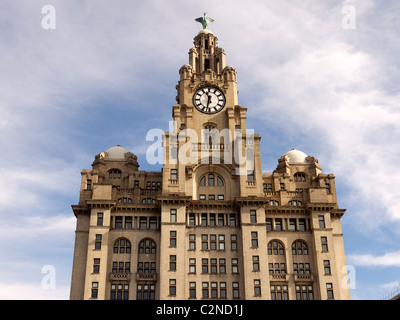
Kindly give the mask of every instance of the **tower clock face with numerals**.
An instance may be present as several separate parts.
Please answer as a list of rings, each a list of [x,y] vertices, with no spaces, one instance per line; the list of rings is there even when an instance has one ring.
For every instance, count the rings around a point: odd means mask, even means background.
[[[198,89],[193,96],[193,103],[196,108],[200,111],[207,114],[212,114],[216,113],[220,111],[224,108],[226,101],[225,97],[222,91],[217,88],[213,87],[203,87]]]

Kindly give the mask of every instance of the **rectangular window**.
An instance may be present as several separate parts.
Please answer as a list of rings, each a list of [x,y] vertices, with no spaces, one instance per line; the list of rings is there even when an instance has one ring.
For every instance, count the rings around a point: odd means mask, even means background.
[[[176,169],[171,169],[170,174],[171,174],[170,176],[170,180],[178,180],[178,170]]]
[[[189,298],[196,298],[196,282],[190,282],[189,285]]]
[[[238,264],[238,259],[234,258],[236,259],[233,259],[231,260],[232,264],[232,274],[237,274],[239,273]]]
[[[224,200],[224,195],[218,195],[218,200]]]
[[[213,194],[209,194],[209,200],[215,200],[215,195]]]
[[[98,296],[98,282],[92,282],[91,297],[92,298],[97,298]]]
[[[237,250],[237,235],[231,235],[231,250]]]
[[[176,271],[176,255],[170,255],[170,262],[169,267],[170,269],[168,270],[172,271]]]
[[[214,213],[210,213],[209,226],[215,226],[216,224],[216,215]]]
[[[212,274],[216,274],[218,269],[217,263],[217,259],[216,258],[212,258],[211,260],[210,258],[210,270]]]
[[[224,258],[220,258],[219,261],[219,273],[225,274],[226,272],[226,259]]]
[[[103,226],[103,213],[97,213],[97,226]]]
[[[322,252],[328,252],[328,248],[327,237],[321,237],[321,240]]]
[[[218,214],[218,226],[224,226],[224,214]]]
[[[217,248],[216,235],[210,235],[210,250],[216,250]]]
[[[93,269],[93,273],[99,273],[100,269],[100,260],[99,258],[95,258],[94,260]]]
[[[257,223],[257,221],[256,210],[250,210],[250,222],[253,223]]]
[[[195,226],[195,215],[194,213],[190,213],[189,216],[189,226]]]
[[[270,286],[271,292],[271,300],[288,300],[288,286],[286,285],[272,285]]]
[[[170,247],[176,247],[177,237],[177,232],[175,231],[170,231]]]
[[[216,282],[211,282],[211,298],[218,298],[218,283]]]
[[[333,287],[332,283],[327,283],[326,285],[327,291],[327,295],[328,299],[334,299],[333,288]]]
[[[275,219],[275,231],[282,231],[282,219]]]
[[[251,245],[253,248],[258,247],[258,233],[256,232],[251,232]]]
[[[208,177],[209,186],[214,186],[215,184],[214,178],[214,174],[209,174]]]
[[[261,282],[258,278],[258,280],[254,280],[254,295],[257,296],[261,296]]]
[[[236,225],[236,218],[235,214],[230,214],[230,221],[229,225],[232,227],[235,227]]]
[[[252,257],[253,263],[253,271],[260,271],[259,264],[259,256],[254,256]]]
[[[220,282],[220,298],[227,298],[226,293],[226,282]]]
[[[147,217],[140,217],[139,221],[140,225],[139,223],[139,228],[142,230],[146,230],[147,228]]]
[[[208,250],[208,235],[202,235],[202,250]]]
[[[326,188],[326,192],[327,194],[331,194],[331,188],[330,184],[325,184]]]
[[[122,216],[116,216],[115,219],[115,229],[122,229],[122,223],[123,225]]]
[[[190,234],[189,237],[189,250],[196,250],[196,238],[195,234]]]
[[[199,197],[200,200],[206,200],[206,195],[204,194],[200,194]]]
[[[266,218],[266,230],[268,231],[272,231],[272,219],[268,218],[267,220]]]
[[[96,250],[100,250],[101,248],[102,235],[100,234],[96,234],[95,247]]]
[[[204,258],[206,259],[202,259],[202,272],[203,274],[207,274],[208,272],[208,259]]]
[[[207,226],[207,215],[208,214],[205,213],[201,214],[201,226]]]
[[[194,258],[190,258],[189,261],[189,273],[196,273],[196,259]]]
[[[325,222],[324,217],[325,216],[321,215],[319,217],[318,215],[319,223],[319,227],[321,228],[325,228]]]
[[[306,223],[305,219],[299,219],[299,224],[298,228],[299,226],[299,231],[306,231]]]
[[[296,294],[296,300],[314,300],[313,293],[313,289],[312,285],[297,285],[295,286]]]
[[[219,235],[218,238],[218,250],[225,250],[225,235]]]
[[[91,190],[92,188],[91,189],[92,184],[92,180],[87,179],[89,180],[87,180],[87,184],[86,188],[87,190]]]
[[[296,219],[289,219],[289,230],[292,231],[296,231]]]
[[[208,282],[203,282],[202,285],[202,298],[208,298],[209,296],[209,286]]]
[[[234,299],[238,299],[240,298],[239,289],[239,283],[237,282],[233,282],[232,285],[232,294]]]
[[[125,217],[125,229],[132,229],[132,217]]]
[[[248,181],[252,181],[256,180],[254,178],[254,170],[248,170],[247,179]]]
[[[169,295],[171,296],[175,296],[176,294],[176,279],[170,279],[169,282]]]
[[[325,275],[329,275],[331,274],[330,261],[331,260],[325,260],[323,261],[324,267],[324,271]]]
[[[175,209],[171,209],[170,212],[170,222],[177,222],[177,210]]]

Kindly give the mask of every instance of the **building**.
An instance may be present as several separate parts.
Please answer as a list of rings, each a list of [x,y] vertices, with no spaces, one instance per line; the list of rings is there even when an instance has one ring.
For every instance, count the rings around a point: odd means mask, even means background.
[[[96,155],[91,170],[82,170],[79,204],[71,206],[77,219],[75,245],[70,299],[254,299],[259,300],[280,299],[300,300],[350,299],[340,218],[346,210],[338,208],[334,174],[323,174],[317,159],[297,150],[290,150],[279,159],[276,170],[268,174],[262,173],[260,154],[260,137],[246,128],[246,108],[238,105],[237,72],[232,66],[226,66],[224,49],[218,47],[218,38],[209,30],[205,28],[194,37],[194,47],[189,50],[189,63],[182,66],[177,87],[177,104],[172,107],[174,125],[171,132],[166,132],[163,137],[163,172],[150,172],[140,171],[137,157],[121,146],[116,146]]]

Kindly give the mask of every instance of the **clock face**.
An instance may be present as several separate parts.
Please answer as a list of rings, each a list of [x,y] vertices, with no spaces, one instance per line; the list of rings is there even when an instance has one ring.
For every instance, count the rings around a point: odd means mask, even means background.
[[[193,96],[193,102],[195,107],[200,111],[207,114],[212,114],[216,113],[220,111],[224,108],[226,100],[224,95],[221,90],[214,87],[204,87],[197,90]]]

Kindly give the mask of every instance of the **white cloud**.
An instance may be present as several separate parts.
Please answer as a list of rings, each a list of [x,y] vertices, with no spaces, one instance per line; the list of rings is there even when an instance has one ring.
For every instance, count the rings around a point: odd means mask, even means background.
[[[400,250],[395,252],[388,252],[381,256],[376,256],[369,254],[352,254],[347,256],[347,260],[349,264],[356,266],[377,267],[375,266],[382,267],[400,267]]]

